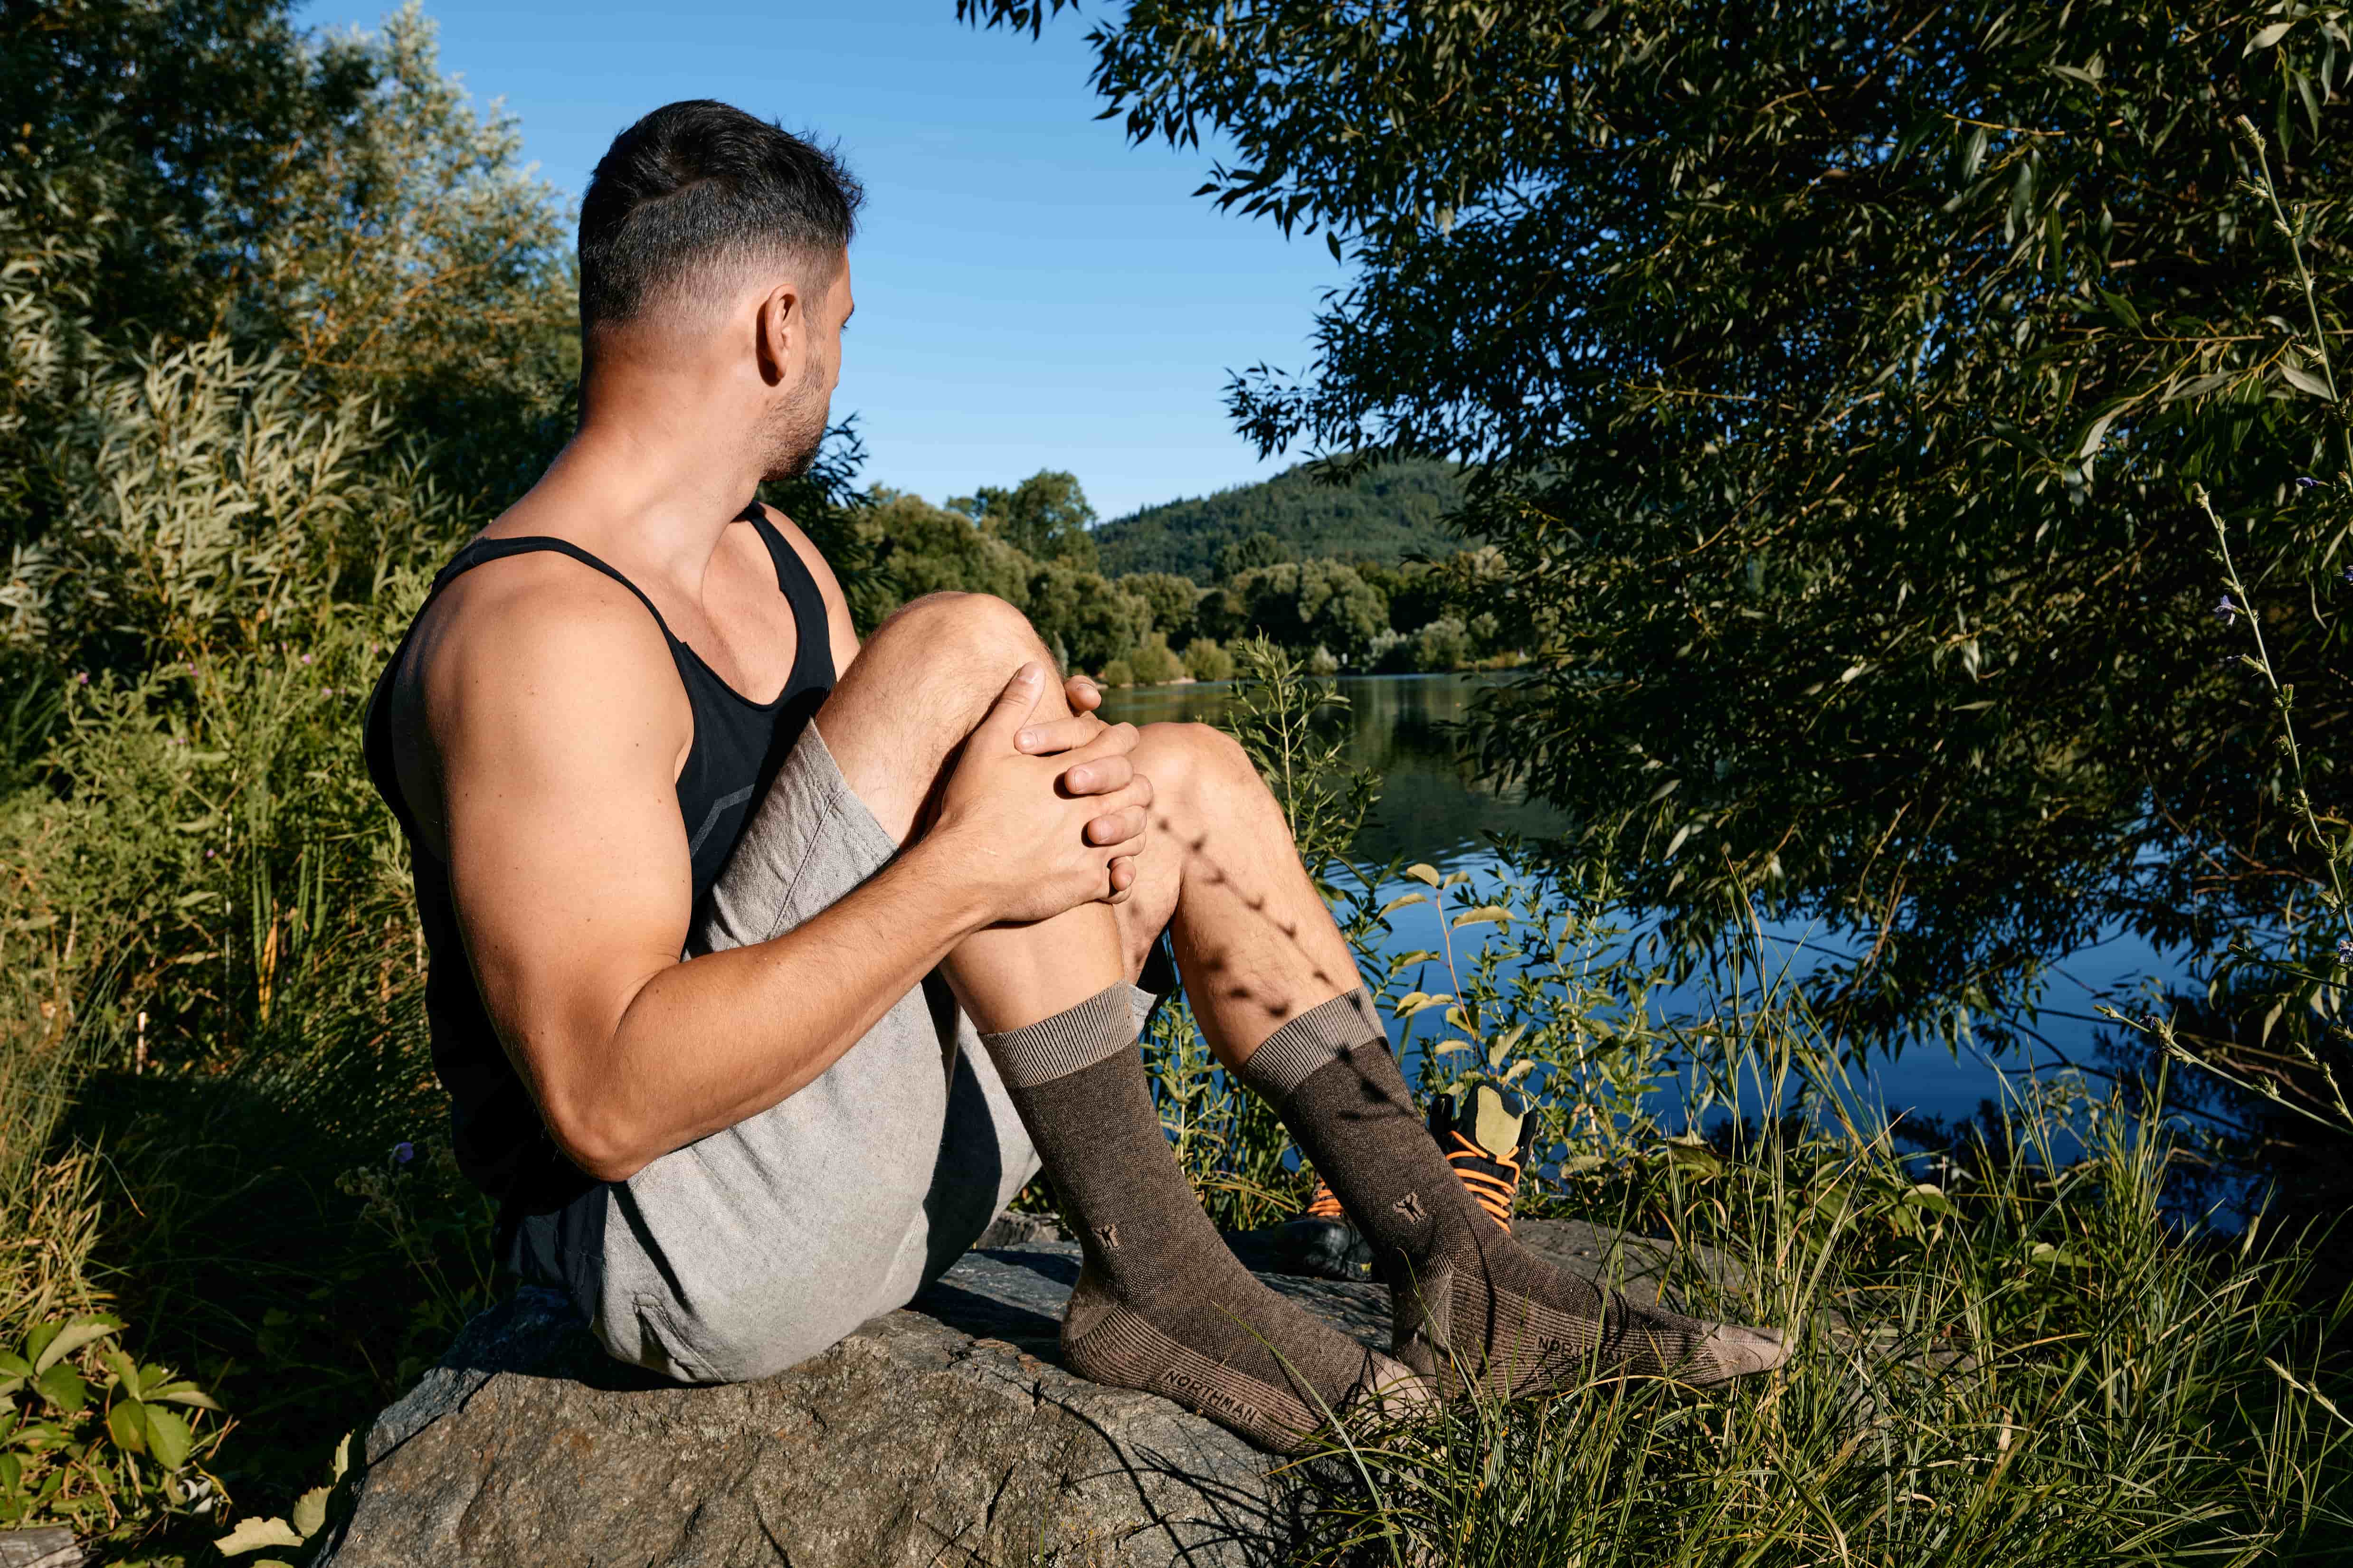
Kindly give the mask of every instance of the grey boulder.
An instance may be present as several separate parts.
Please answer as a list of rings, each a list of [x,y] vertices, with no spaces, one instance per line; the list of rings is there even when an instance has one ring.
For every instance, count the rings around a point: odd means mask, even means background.
[[[659,1382],[606,1359],[561,1296],[528,1289],[470,1323],[448,1355],[368,1429],[344,1515],[314,1563],[339,1568],[541,1564],[684,1568],[791,1563],[797,1568],[873,1568],[977,1563],[1245,1564],[1280,1558],[1313,1484],[1216,1426],[1159,1397],[1084,1383],[1057,1365],[1058,1315],[1080,1267],[1077,1247],[1036,1227],[997,1230],[908,1307],[874,1321],[821,1355],[760,1383],[697,1388]],[[1522,1221],[1521,1238],[1574,1270],[1620,1277],[1631,1291],[1654,1297],[1664,1249],[1574,1222]],[[1276,1289],[1360,1340],[1386,1343],[1388,1303],[1380,1288],[1273,1275],[1262,1237],[1236,1237],[1234,1249]]]

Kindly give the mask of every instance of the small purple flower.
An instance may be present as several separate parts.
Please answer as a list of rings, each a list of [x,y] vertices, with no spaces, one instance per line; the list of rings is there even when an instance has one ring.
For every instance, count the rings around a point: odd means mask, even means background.
[[[86,671],[77,672],[77,683],[85,686],[89,683],[89,677]]]
[[[2348,584],[2353,584],[2353,566],[2348,566],[2343,573],[2344,579]]]
[[[401,1141],[395,1145],[392,1152],[396,1163],[406,1164],[411,1162],[416,1154],[413,1143],[407,1141]]]
[[[2215,607],[2215,612],[2220,619],[2226,626],[2233,624],[2239,608],[2226,593],[2220,599]]]
[[[310,665],[312,661],[312,658],[310,654],[306,653],[301,656],[300,661],[301,665],[306,666]]]
[[[215,857],[215,851],[208,847],[205,852],[205,858],[208,860]]]
[[[2313,477],[2298,476],[2295,482],[2300,488],[2308,489],[2316,487],[2321,482]]]
[[[2338,963],[2353,967],[2353,935],[2338,938],[2336,950]]]

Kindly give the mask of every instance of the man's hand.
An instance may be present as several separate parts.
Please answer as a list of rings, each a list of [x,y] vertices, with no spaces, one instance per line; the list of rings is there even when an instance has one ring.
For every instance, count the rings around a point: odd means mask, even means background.
[[[984,898],[998,921],[1021,923],[1044,920],[1088,901],[1123,900],[1135,875],[1133,861],[1144,833],[1152,787],[1127,759],[1138,738],[1133,725],[1106,726],[1089,714],[1029,725],[1044,685],[1045,670],[1034,662],[1017,672],[969,737],[944,789],[931,837],[959,845],[982,872]],[[1081,702],[1078,681],[1069,688],[1073,706]],[[1089,686],[1090,708],[1101,699]]]
[[[1050,755],[1073,751],[1090,743],[1113,727],[1095,715],[1103,700],[1102,689],[1090,679],[1078,675],[1065,679],[1064,693],[1072,717],[1025,725],[1015,737],[1015,748],[1026,755]],[[1121,726],[1132,731],[1134,726]]]

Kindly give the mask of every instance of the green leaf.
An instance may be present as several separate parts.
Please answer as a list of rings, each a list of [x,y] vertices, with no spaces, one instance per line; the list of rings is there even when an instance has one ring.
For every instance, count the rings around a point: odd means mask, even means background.
[[[136,1399],[121,1399],[113,1404],[107,1412],[106,1425],[109,1435],[116,1447],[130,1453],[145,1453],[148,1448],[148,1435],[146,1422],[147,1408]]]
[[[1492,923],[1509,925],[1514,917],[1510,909],[1498,905],[1483,905],[1461,912],[1451,922],[1451,929],[1461,930],[1470,926]]]
[[[1418,892],[1403,895],[1390,900],[1380,908],[1376,918],[1385,918],[1396,910],[1406,907],[1427,903],[1427,895]]]
[[[2099,450],[2113,422],[2127,410],[2124,405],[2108,409],[2092,421],[2078,446],[2077,456],[2079,459],[2091,458]]]
[[[1392,1014],[1400,1019],[1409,1018],[1422,1011],[1453,1002],[1452,994],[1427,994],[1414,990],[1399,999],[1392,1006]]]
[[[291,1521],[295,1530],[306,1540],[319,1532],[325,1521],[326,1509],[331,1489],[321,1486],[305,1492],[297,1502],[292,1511]]]
[[[1702,1178],[1718,1176],[1725,1170],[1722,1160],[1703,1138],[1670,1138],[1664,1146],[1671,1163]]]
[[[224,1555],[234,1556],[272,1546],[301,1547],[304,1540],[280,1518],[248,1518],[242,1521],[226,1535],[216,1539],[215,1545]]]
[[[1407,868],[1404,872],[1405,876],[1422,882],[1433,889],[1440,888],[1443,879],[1435,868],[1426,863],[1417,863]]]
[[[142,1382],[136,1363],[118,1347],[111,1347],[100,1355],[100,1362],[113,1376],[120,1386],[133,1399],[142,1398],[143,1393]]]
[[[2284,359],[2280,363],[2278,367],[2283,377],[2293,385],[2311,395],[2328,401],[2336,400],[2326,382],[2319,376]]]
[[[2250,54],[2275,47],[2293,27],[2294,20],[2273,23],[2260,29],[2250,41],[2242,54]]]
[[[69,1363],[59,1362],[33,1380],[34,1386],[51,1405],[63,1415],[78,1415],[87,1405],[88,1386],[78,1370]]]
[[[37,1373],[45,1371],[72,1352],[120,1331],[123,1325],[118,1321],[109,1318],[94,1318],[75,1321],[61,1327],[48,1326],[52,1337],[48,1338],[44,1348],[37,1350],[32,1369]],[[41,1337],[42,1330],[35,1330],[35,1338]]]
[[[186,1384],[174,1384],[154,1393],[153,1399],[187,1406],[217,1412],[222,1408],[213,1397]]]
[[[2031,1261],[2048,1267],[2079,1268],[2091,1267],[2088,1260],[2047,1242],[2038,1242],[2031,1247],[2028,1255]]]
[[[1944,1191],[1932,1184],[1916,1184],[1901,1200],[1913,1206],[1928,1210],[1941,1215],[1949,1215],[1956,1212],[1953,1204]]]
[[[150,1450],[156,1461],[168,1470],[176,1470],[185,1464],[193,1445],[193,1434],[185,1419],[175,1412],[154,1405],[143,1405]]]

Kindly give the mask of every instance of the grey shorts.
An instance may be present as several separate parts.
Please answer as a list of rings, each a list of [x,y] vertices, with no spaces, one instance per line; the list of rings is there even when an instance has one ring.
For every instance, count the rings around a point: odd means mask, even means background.
[[[528,1224],[521,1242],[525,1271],[568,1289],[613,1357],[688,1382],[730,1382],[765,1376],[822,1352],[870,1319],[902,1305],[965,1253],[1037,1169],[1037,1159],[977,1037],[936,974],[906,996],[817,1080],[767,1111],[656,1160],[625,1183],[605,1184],[559,1213]],[[785,763],[696,921],[690,956],[755,943],[788,931],[829,906],[883,867],[899,847],[848,785],[813,724]]]

